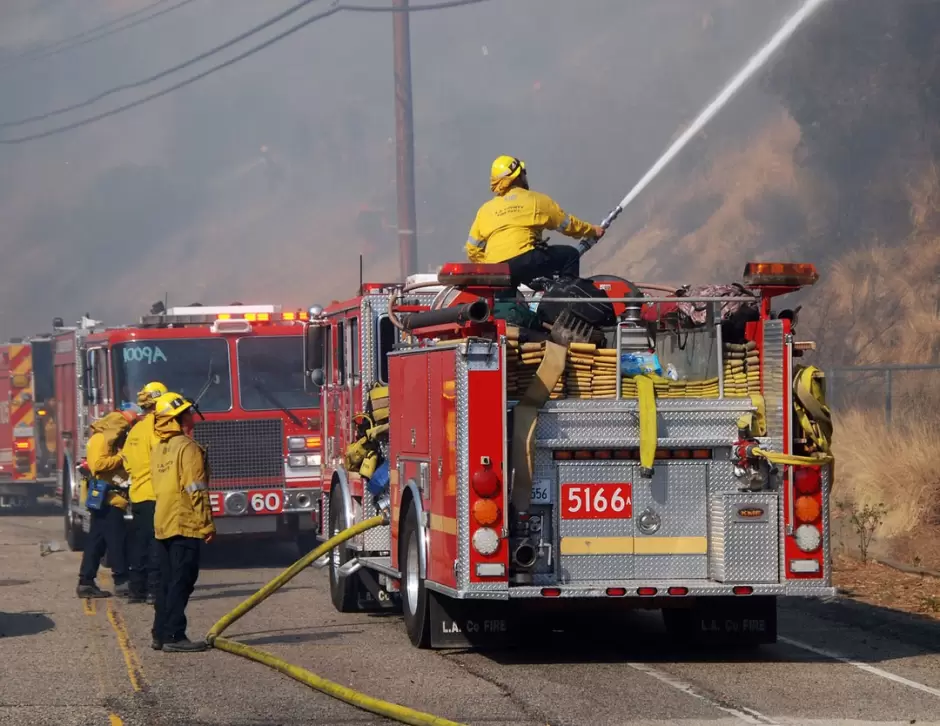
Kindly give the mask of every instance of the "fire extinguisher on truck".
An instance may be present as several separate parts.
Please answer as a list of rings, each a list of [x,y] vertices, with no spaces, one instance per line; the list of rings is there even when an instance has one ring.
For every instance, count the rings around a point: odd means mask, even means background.
[[[327,561],[333,604],[341,611],[401,603],[409,639],[417,647],[450,647],[512,637],[534,609],[550,605],[558,618],[586,605],[660,609],[670,632],[703,641],[775,642],[777,598],[832,596],[828,506],[832,483],[831,430],[821,371],[798,363],[811,344],[794,341],[795,312],[774,309],[774,300],[817,281],[816,269],[810,264],[749,263],[740,284],[671,291],[607,276],[589,281],[558,281],[541,287],[541,297],[511,289],[507,265],[452,264],[430,278],[416,275],[403,285],[364,285],[358,297],[327,307],[308,323],[305,367],[311,385],[320,389],[324,438],[321,528],[328,537],[385,509],[390,523],[353,538]]]

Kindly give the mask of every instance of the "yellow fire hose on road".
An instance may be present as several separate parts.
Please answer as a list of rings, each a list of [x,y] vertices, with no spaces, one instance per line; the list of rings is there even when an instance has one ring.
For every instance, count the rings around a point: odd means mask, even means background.
[[[226,629],[286,584],[315,561],[346,541],[369,529],[388,523],[385,516],[379,515],[354,525],[334,536],[302,558],[216,622],[206,636],[206,641],[216,649],[224,650],[269,666],[312,688],[357,707],[401,723],[423,726],[461,726],[461,724],[366,695],[355,690],[325,679],[301,667],[293,665],[270,653],[220,636]]]

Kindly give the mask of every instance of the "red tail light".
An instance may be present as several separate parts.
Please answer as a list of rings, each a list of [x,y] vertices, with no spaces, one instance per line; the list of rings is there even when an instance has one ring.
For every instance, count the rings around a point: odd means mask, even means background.
[[[658,592],[657,588],[651,587],[641,587],[637,589],[637,595],[644,597],[648,597],[655,596]]]
[[[744,596],[753,594],[753,587],[747,586],[734,586],[733,591],[734,595]]]
[[[472,475],[471,484],[478,496],[486,498],[493,498],[500,490],[500,482],[498,476],[492,468],[483,468],[478,470]]]
[[[613,597],[621,597],[626,595],[626,589],[618,587],[606,588],[606,595]]]
[[[794,484],[796,489],[800,494],[809,495],[819,492],[821,485],[821,473],[819,467],[799,467],[794,469]]]
[[[793,485],[787,491],[787,527],[788,535],[785,547],[787,577],[798,579],[817,579],[824,576],[823,554],[823,510],[822,471],[820,466],[802,466],[792,468]]]
[[[685,587],[670,587],[667,592],[671,596],[683,596],[688,595],[689,590]]]
[[[560,597],[561,593],[561,590],[557,588],[543,588],[541,591],[541,595],[544,597]]]

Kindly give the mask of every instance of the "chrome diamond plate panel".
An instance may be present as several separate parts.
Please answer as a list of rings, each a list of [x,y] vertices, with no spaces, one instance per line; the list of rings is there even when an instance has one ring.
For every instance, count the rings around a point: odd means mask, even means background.
[[[778,538],[779,526],[778,497],[777,493],[721,492],[711,498],[711,528],[709,562],[709,577],[719,582],[760,583],[776,583],[779,579],[779,549]],[[756,517],[743,516],[741,511],[762,512],[762,516]]]
[[[654,537],[707,537],[707,509],[709,474],[709,465],[704,463],[671,462],[656,465],[652,480],[640,480],[634,482],[634,518],[647,509],[657,512],[661,519],[661,528],[653,535],[645,535],[638,527],[636,535],[639,540]],[[659,579],[670,578],[703,579],[707,578],[707,554],[683,554],[679,555],[635,555],[635,578],[640,579],[652,578]]]
[[[382,299],[364,295],[361,302],[360,313],[360,348],[361,386],[361,396],[358,405],[364,410],[367,403],[369,391],[375,381],[376,375],[375,364],[376,328],[378,315],[381,314],[378,309],[379,305],[387,310],[387,299],[382,305]]]
[[[601,447],[639,447],[638,403],[634,400],[614,401],[594,401],[572,400],[548,402],[540,413],[536,429],[537,446],[551,448],[571,448],[580,446]],[[691,399],[657,401],[658,443],[663,448],[728,446],[737,439],[736,420],[744,413],[754,409],[750,401]]]
[[[459,590],[465,590],[469,584],[470,569],[469,514],[469,436],[468,413],[468,370],[465,359],[459,353],[456,357],[455,384],[455,401],[457,445],[456,450],[457,490],[458,565],[456,582]]]
[[[390,525],[383,525],[366,531],[361,536],[361,548],[367,552],[388,552],[391,548],[391,529]],[[361,508],[361,518],[357,521],[362,521],[373,517],[380,514],[374,503],[371,495],[367,493]]]
[[[832,483],[833,467],[830,465],[822,468],[822,482],[823,504],[822,511],[823,529],[824,576],[820,585],[827,586],[831,584],[832,575],[831,528],[830,527],[830,496]]]
[[[762,384],[766,408],[767,436],[782,441],[786,434],[784,421],[785,389],[784,380],[785,346],[783,322],[779,320],[766,320],[763,324],[763,342],[762,363],[763,367]]]

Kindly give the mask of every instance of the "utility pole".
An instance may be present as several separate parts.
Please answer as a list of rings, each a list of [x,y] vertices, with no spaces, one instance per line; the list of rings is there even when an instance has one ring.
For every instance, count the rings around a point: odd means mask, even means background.
[[[397,10],[393,15],[396,136],[397,162],[396,184],[397,194],[397,221],[400,252],[400,263],[402,280],[417,271],[417,259],[414,142],[410,48],[410,27],[408,7],[408,0],[393,0],[393,8]]]

